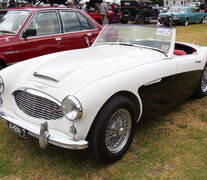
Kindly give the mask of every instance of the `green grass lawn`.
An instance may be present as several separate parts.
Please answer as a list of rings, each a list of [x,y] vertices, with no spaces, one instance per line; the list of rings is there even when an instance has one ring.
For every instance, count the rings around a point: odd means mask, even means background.
[[[108,165],[101,165],[88,158],[86,151],[72,151],[60,148],[50,145],[47,149],[43,150],[39,148],[37,140],[32,138],[25,140],[8,131],[7,127],[0,121],[0,179],[5,180],[19,180],[23,179],[42,180],[60,179],[61,180],[75,179],[102,180],[116,180],[120,179],[124,180],[137,179],[175,179],[198,180],[207,179],[207,98],[200,99],[190,98],[170,112],[154,119],[143,122],[137,129],[135,137],[131,146],[128,152],[121,160],[114,164]],[[177,26],[177,41],[182,41],[200,44],[207,46],[207,24],[196,24],[185,27],[181,26]]]

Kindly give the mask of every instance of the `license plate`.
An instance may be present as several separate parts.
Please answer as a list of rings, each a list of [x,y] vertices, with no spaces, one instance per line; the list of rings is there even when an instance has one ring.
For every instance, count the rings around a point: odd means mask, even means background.
[[[8,126],[9,130],[20,136],[24,138],[27,138],[27,130],[26,130],[23,128],[22,128],[17,125],[10,122],[8,122]]]

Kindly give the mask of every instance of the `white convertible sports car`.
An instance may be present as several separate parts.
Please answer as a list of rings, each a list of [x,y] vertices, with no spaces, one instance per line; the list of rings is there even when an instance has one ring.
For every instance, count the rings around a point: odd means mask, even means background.
[[[134,135],[136,122],[141,118],[152,117],[163,111],[167,110],[179,103],[189,96],[194,95],[201,97],[207,95],[207,47],[203,47],[191,44],[175,42],[176,30],[169,28],[159,28],[147,26],[129,25],[106,25],[92,46],[88,48],[51,54],[31,59],[6,68],[0,71],[0,97],[1,107],[0,118],[8,124],[8,128],[15,133],[25,138],[29,135],[38,138],[40,147],[43,148],[50,144],[70,149],[82,149],[89,148],[92,156],[97,160],[107,163],[111,163],[120,159],[126,152],[129,147]]]

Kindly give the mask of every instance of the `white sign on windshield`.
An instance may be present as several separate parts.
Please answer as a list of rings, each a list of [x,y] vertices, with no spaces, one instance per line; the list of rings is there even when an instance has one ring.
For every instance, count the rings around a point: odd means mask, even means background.
[[[171,35],[172,30],[171,29],[159,28],[158,28],[156,32],[156,35],[169,36]]]

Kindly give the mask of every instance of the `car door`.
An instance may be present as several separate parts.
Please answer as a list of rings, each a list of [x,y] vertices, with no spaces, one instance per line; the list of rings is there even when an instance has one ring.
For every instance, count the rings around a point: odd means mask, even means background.
[[[145,84],[139,88],[138,92],[142,101],[142,106],[143,110],[142,117],[143,119],[147,118],[151,118],[154,117],[162,112],[169,110],[173,105],[171,101],[172,101],[173,91],[174,89],[177,70],[177,64],[175,60],[170,58],[171,59],[165,59],[158,61],[156,61],[146,66],[148,66],[146,71],[148,72],[146,76],[150,76],[154,78],[154,80],[149,82]]]
[[[36,34],[34,34],[30,36],[25,38],[23,36],[23,32],[20,42],[20,54],[23,59],[26,59],[42,55],[60,51],[64,50],[64,39],[63,34],[60,34],[61,31],[60,26],[60,22],[58,16],[57,11],[53,10],[51,11],[40,11],[35,14],[32,19],[29,23],[24,32],[28,30],[35,30]]]
[[[189,19],[190,17],[190,22],[196,22],[198,17],[197,18],[198,13],[197,13],[195,8],[190,8],[189,11],[190,16]]]
[[[187,97],[193,94],[195,91],[198,85],[199,80],[202,72],[202,65],[198,55],[196,54],[198,53],[193,53],[195,54],[181,56],[177,56],[175,59],[177,64],[177,74],[175,80],[175,84],[173,92],[172,103],[176,104],[182,101]]]
[[[72,49],[83,48],[87,47],[92,44],[99,32],[94,24],[86,17],[81,13],[78,11],[73,11],[61,10],[60,13],[62,19],[63,25],[64,34],[65,44],[65,49],[68,50]]]

